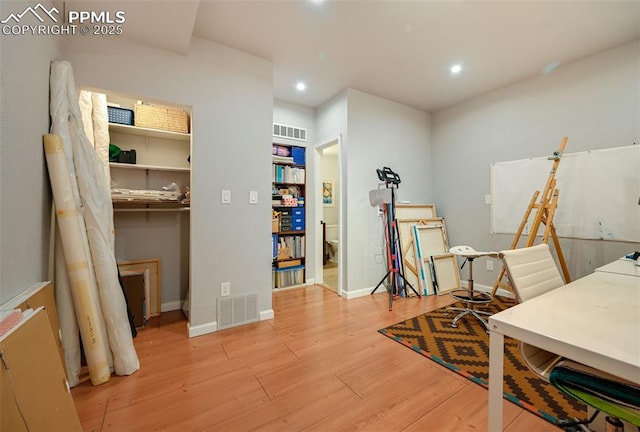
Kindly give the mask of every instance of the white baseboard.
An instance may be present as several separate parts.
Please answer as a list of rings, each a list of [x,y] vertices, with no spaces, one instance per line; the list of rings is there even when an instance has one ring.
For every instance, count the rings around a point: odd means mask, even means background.
[[[195,326],[193,326],[189,323],[187,324],[188,330],[188,334],[190,338],[207,334],[212,333],[217,331],[217,322],[213,322],[207,323]]]
[[[195,326],[188,325],[188,329],[189,337],[194,337],[218,331],[217,322],[212,322]],[[343,298],[350,299],[371,295],[375,287],[370,287],[354,291],[343,291]],[[273,309],[259,311],[259,321],[273,319],[275,315]],[[181,302],[171,302],[162,305],[162,311],[176,310],[181,308]],[[491,293],[494,287],[478,284],[474,284],[474,289],[482,292]],[[509,298],[514,298],[513,293],[500,287],[497,291],[497,295],[503,296]],[[388,294],[384,287],[380,287],[374,294]],[[465,280],[461,286],[466,287],[467,283]]]
[[[271,319],[273,319],[275,315],[273,309],[269,309],[271,310],[260,311],[259,314],[259,320],[261,321]]]
[[[187,324],[189,337],[195,337],[215,332],[218,330],[217,323],[216,321],[194,326],[189,323]],[[274,312],[271,308],[270,310],[260,311],[259,314],[259,319],[260,321],[274,318]]]
[[[351,299],[360,297],[370,295],[374,289],[373,287],[352,291],[343,292],[343,297],[347,299]],[[491,293],[493,291],[493,287],[479,284],[474,284],[474,289],[481,292]],[[509,291],[502,288],[499,288],[496,293],[497,295],[509,298],[514,298],[513,293]],[[374,294],[387,294],[387,290],[382,286]],[[463,280],[462,284],[463,288],[467,286],[467,282]]]
[[[502,297],[514,299],[514,294],[510,291],[499,287],[495,294]],[[480,284],[474,284],[474,290],[490,294],[493,290],[493,287]],[[462,286],[466,288],[468,284],[467,281],[463,281]]]
[[[163,303],[161,305],[161,312],[166,312],[171,311],[178,310],[182,309],[182,302],[180,301],[175,301],[171,302]]]
[[[347,299],[351,299],[361,297],[368,295],[370,295],[374,289],[374,287],[369,287],[371,288],[366,288],[354,291],[343,291],[342,296]],[[380,294],[382,293],[387,294],[387,290],[383,287],[381,287],[374,293],[376,294]]]

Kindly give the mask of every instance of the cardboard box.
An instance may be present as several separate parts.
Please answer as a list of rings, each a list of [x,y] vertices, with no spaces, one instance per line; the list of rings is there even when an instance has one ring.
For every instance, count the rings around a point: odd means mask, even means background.
[[[135,105],[135,113],[134,120],[135,126],[175,132],[182,133],[189,133],[189,116],[187,112],[176,108],[155,105],[143,104],[139,103]]]
[[[276,267],[279,268],[285,268],[299,266],[301,265],[301,259],[294,259],[296,260],[278,261],[276,263]]]

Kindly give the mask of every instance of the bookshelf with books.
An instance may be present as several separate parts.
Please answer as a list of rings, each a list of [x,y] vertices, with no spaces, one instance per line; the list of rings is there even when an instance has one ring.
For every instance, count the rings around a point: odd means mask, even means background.
[[[273,217],[272,221],[273,271],[272,285],[274,289],[301,285],[305,283],[305,265],[306,247],[305,224],[305,160],[305,148],[293,145],[273,144],[272,157],[272,201]]]

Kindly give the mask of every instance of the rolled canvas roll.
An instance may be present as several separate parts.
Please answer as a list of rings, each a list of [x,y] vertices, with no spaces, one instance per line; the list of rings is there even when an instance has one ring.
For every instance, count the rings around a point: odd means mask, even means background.
[[[101,162],[97,152],[91,145],[84,130],[71,64],[65,61],[54,61],[51,67],[51,96],[52,126],[51,132],[61,136],[67,162],[70,170],[76,174],[72,176],[72,189],[77,202],[82,209],[81,226],[86,254],[89,259],[89,268],[91,279],[97,288],[99,299],[99,316],[104,328],[103,340],[108,343],[107,352],[109,366],[119,375],[129,375],[139,370],[139,363],[135,349],[126,309],[126,303],[118,278],[118,268],[114,253],[115,240],[110,186],[105,173],[106,166]],[[107,119],[106,96],[92,98],[93,115],[102,121],[94,124],[94,132],[102,127],[108,129]],[[108,140],[95,136],[97,145],[103,140],[105,156],[108,148]]]
[[[99,160],[102,165],[106,180],[106,184],[110,185],[109,149],[110,140],[108,118],[107,98],[105,94],[93,92],[91,95],[93,108],[92,115],[92,123],[94,138],[93,144]]]
[[[55,228],[55,287],[56,305],[58,313],[63,351],[64,355],[67,378],[70,386],[74,387],[79,384],[81,365],[81,349],[78,324],[76,320],[70,281],[69,281],[59,228],[56,223]]]
[[[92,384],[97,385],[108,381],[110,377],[110,371],[106,346],[103,336],[106,332],[100,318],[98,292],[90,273],[90,263],[84,251],[81,218],[74,196],[61,137],[54,134],[44,135],[44,145],[49,175],[56,207],[56,216],[60,232],[76,314]]]
[[[79,106],[81,111],[82,119],[83,126],[86,133],[87,137],[91,144],[91,145],[95,147],[93,121],[92,114],[93,116],[93,109],[92,92],[85,90],[80,90],[78,98]]]

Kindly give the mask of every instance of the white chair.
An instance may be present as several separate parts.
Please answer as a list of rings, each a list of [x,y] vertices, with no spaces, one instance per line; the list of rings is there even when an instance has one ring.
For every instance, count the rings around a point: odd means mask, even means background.
[[[542,243],[538,245],[519,249],[505,250],[500,252],[500,256],[503,260],[514,293],[518,302],[523,302],[554,289],[561,287],[564,283],[547,244]],[[549,381],[549,374],[554,365],[563,358],[558,355],[522,342],[520,348],[523,359],[528,367],[545,380]],[[542,314],[540,319],[545,319]]]

